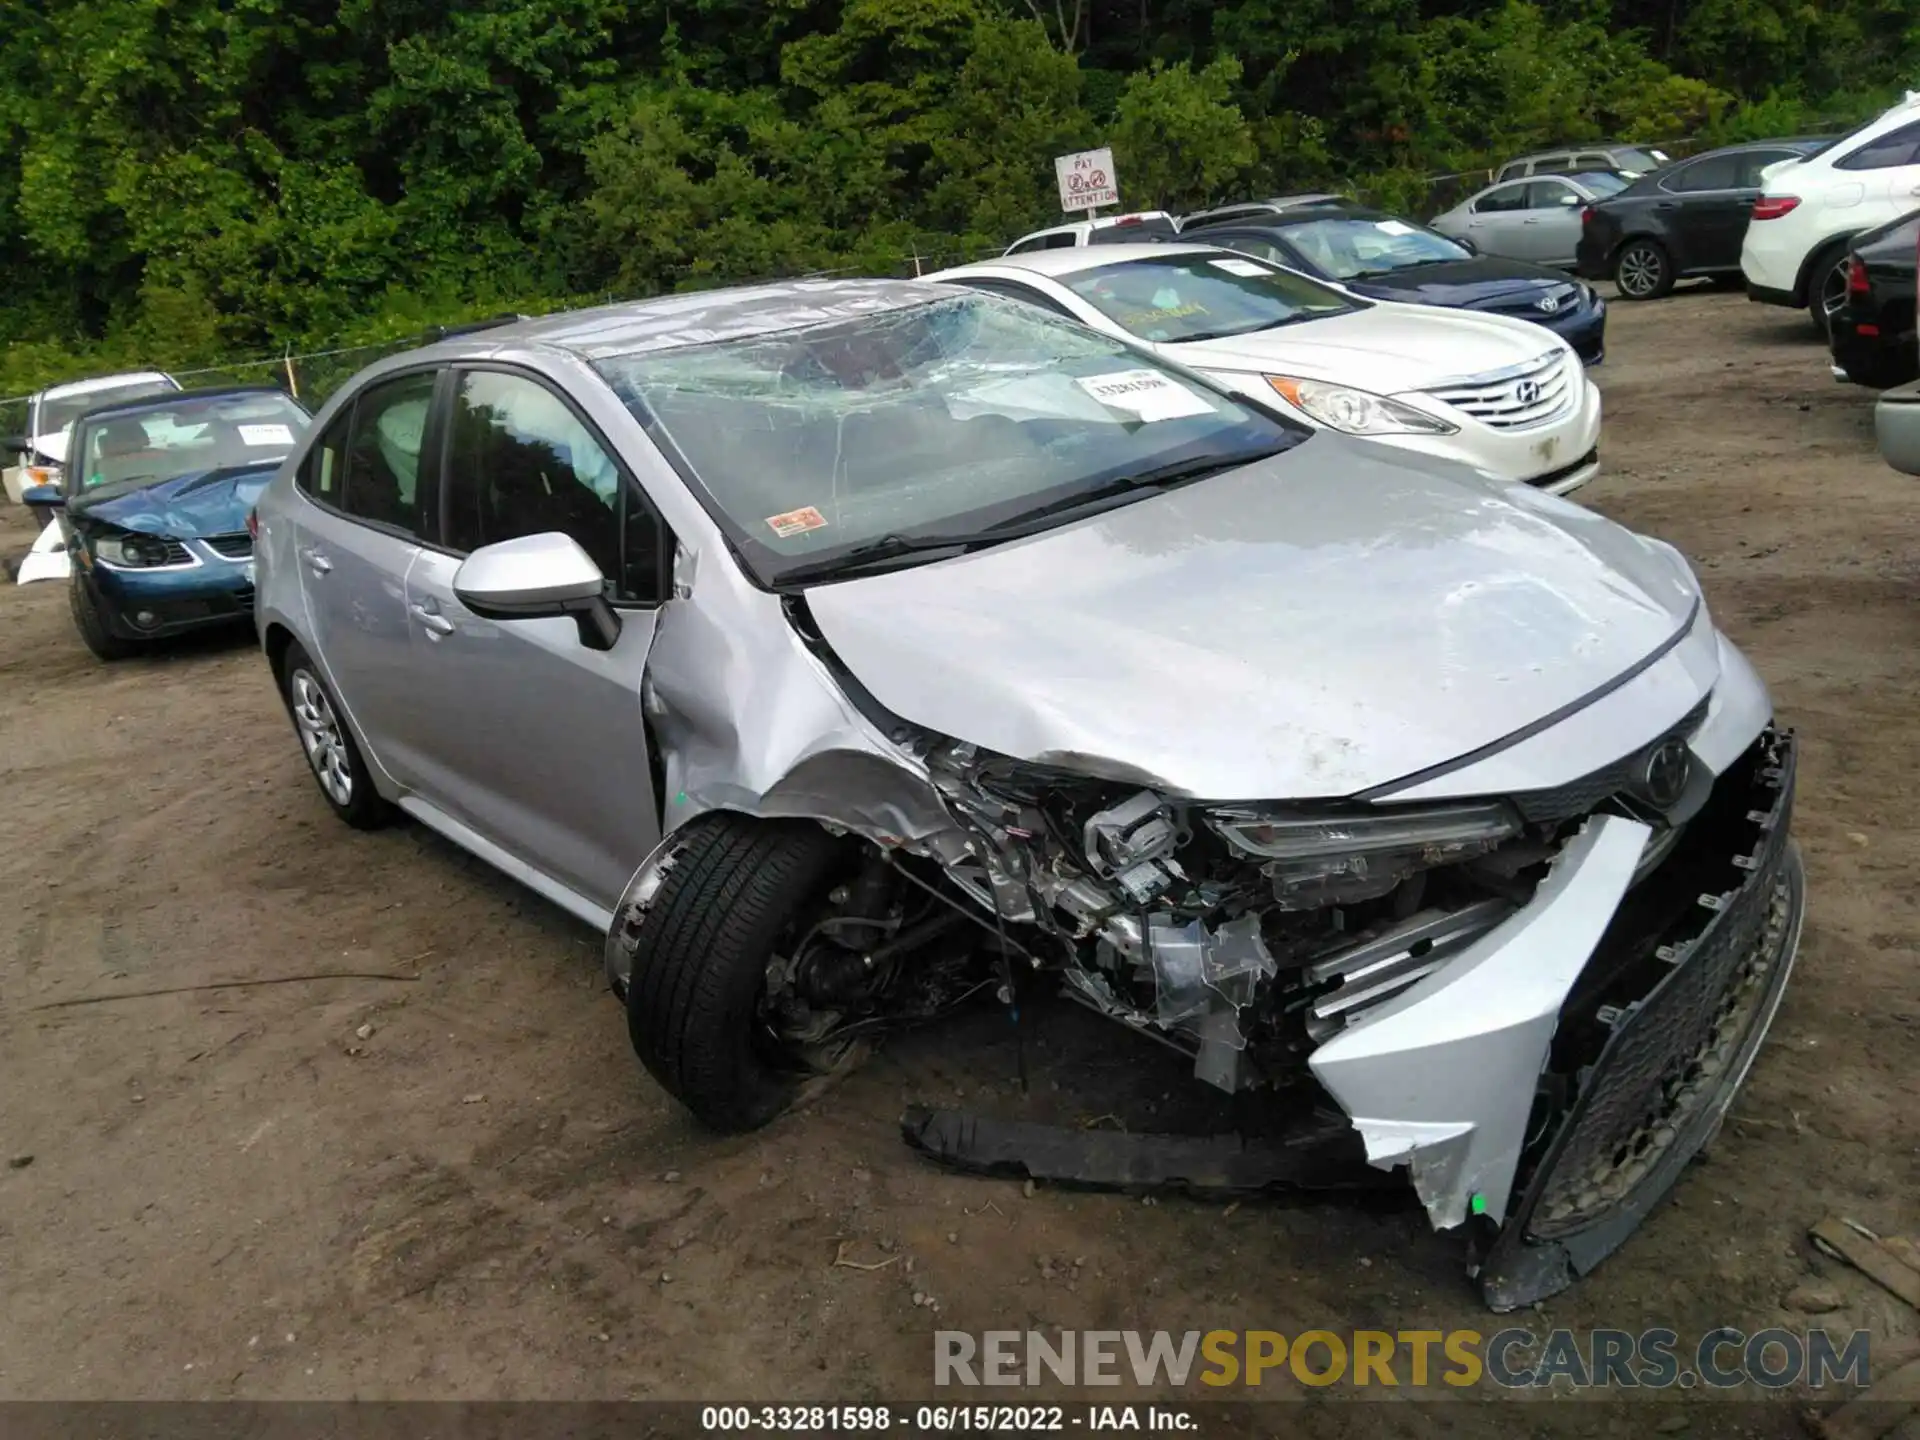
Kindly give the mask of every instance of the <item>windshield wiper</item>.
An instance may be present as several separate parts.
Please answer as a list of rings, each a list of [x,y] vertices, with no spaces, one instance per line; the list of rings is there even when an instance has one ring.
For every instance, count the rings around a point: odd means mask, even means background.
[[[829,578],[845,578],[885,566],[898,559],[940,551],[962,552],[1017,539],[1056,527],[1066,515],[1079,511],[1094,513],[1114,507],[1138,491],[1176,486],[1258,462],[1291,448],[1283,446],[1226,457],[1214,455],[1178,461],[1115,479],[1015,515],[991,527],[977,531],[916,536],[891,533],[863,543],[837,556],[806,563],[781,572],[774,583],[781,587]]]

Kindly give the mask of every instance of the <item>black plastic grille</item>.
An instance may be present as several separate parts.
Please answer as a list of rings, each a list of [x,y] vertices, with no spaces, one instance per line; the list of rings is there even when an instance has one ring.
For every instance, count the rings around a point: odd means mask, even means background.
[[[1704,699],[1679,722],[1647,745],[1595,772],[1557,788],[1516,794],[1512,798],[1527,822],[1553,822],[1585,815],[1605,800],[1629,787],[1638,776],[1648,754],[1671,737],[1689,737],[1705,717],[1710,700]]]
[[[1526,1230],[1539,1239],[1561,1238],[1602,1222],[1661,1168],[1678,1144],[1698,1145],[1703,1137],[1688,1134],[1735,1082],[1743,1048],[1776,992],[1797,904],[1788,836],[1793,782],[1792,741],[1788,736],[1769,735],[1757,775],[1749,820],[1755,848],[1732,862],[1747,874],[1743,884],[1720,894],[1700,896],[1701,913],[1711,917],[1691,938],[1671,937],[1658,953],[1672,968],[1644,998],[1614,1015],[1611,1036],[1582,1082],[1578,1100],[1544,1176]]]
[[[207,537],[204,543],[215,552],[229,559],[247,559],[253,554],[253,539],[246,531]]]

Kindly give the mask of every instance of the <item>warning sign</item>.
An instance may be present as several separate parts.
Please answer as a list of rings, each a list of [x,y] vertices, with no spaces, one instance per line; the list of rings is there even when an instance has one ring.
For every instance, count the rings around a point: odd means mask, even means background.
[[[1115,172],[1110,147],[1056,157],[1055,162],[1061,208],[1067,212],[1082,212],[1092,209],[1116,206],[1120,203]]]

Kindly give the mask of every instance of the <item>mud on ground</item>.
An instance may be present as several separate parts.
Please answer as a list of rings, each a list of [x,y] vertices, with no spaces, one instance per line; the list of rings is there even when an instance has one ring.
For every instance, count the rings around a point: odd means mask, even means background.
[[[600,974],[599,937],[416,826],[363,835],[336,824],[310,781],[261,660],[245,639],[178,644],[150,659],[103,667],[80,646],[59,584],[0,588],[0,894],[0,1397],[893,1398],[928,1394],[934,1329],[1496,1328],[1463,1279],[1460,1248],[1407,1203],[1201,1203],[1038,1191],[933,1172],[896,1138],[903,1103],[959,1101],[1001,1113],[1101,1113],[1104,1088],[1138,1087],[1139,1042],[1075,1014],[1042,1016],[1023,1099],[1006,1022],[989,1013],[896,1043],[812,1109],[747,1139],[700,1134],[638,1069]],[[1605,476],[1580,498],[1617,519],[1671,540],[1696,562],[1717,619],[1750,654],[1803,743],[1797,823],[1812,895],[1799,969],[1771,1038],[1719,1144],[1621,1254],[1529,1325],[1805,1326],[1781,1297],[1816,1276],[1845,1302],[1821,1323],[1891,1338],[1920,1330],[1912,1311],[1809,1249],[1806,1226],[1833,1211],[1893,1234],[1919,1232],[1920,914],[1920,487],[1879,464],[1866,392],[1834,384],[1802,318],[1719,293],[1688,293],[1655,305],[1616,305],[1606,366]],[[1447,1417],[1320,1404],[1316,1432],[1452,1433]],[[321,973],[362,975],[61,1006],[66,1000]],[[32,537],[24,511],[0,505],[0,550],[17,559]],[[1789,1406],[1744,1421],[1753,1433],[1796,1433]]]

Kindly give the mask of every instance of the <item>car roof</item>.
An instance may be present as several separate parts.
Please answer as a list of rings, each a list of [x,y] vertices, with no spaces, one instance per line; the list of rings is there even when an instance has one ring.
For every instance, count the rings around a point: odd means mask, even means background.
[[[1340,206],[1320,205],[1298,207],[1278,212],[1250,214],[1199,227],[1209,231],[1279,229],[1285,229],[1316,221],[1335,220],[1380,220],[1397,218],[1384,211],[1362,206],[1349,204]]]
[[[298,402],[296,398],[277,386],[260,384],[256,385],[209,387],[174,391],[115,402],[85,411],[76,422],[76,426],[101,419],[122,418],[151,410],[177,407],[183,402],[255,395],[274,395]]]
[[[1219,253],[1221,248],[1200,243],[1159,242],[1152,243],[1063,248],[1000,257],[939,272],[929,279],[937,280],[998,270],[1016,269],[1051,278],[1089,271],[1134,260],[1165,258],[1175,255],[1201,253]]]
[[[390,358],[397,360],[485,358],[518,349],[559,349],[589,360],[646,353],[769,334],[893,311],[950,298],[947,293],[918,280],[801,279],[670,294],[515,321],[451,337]]]
[[[47,387],[40,392],[40,399],[58,399],[81,395],[95,391],[130,384],[148,382],[176,383],[171,376],[158,371],[116,373],[112,375],[97,376]]]

